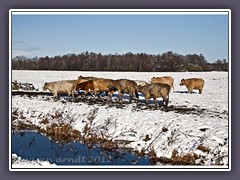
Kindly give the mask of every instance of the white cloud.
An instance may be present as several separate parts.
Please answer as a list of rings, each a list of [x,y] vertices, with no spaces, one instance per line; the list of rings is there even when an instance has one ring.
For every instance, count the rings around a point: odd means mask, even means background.
[[[36,47],[27,42],[23,41],[13,41],[12,44],[12,56],[13,58],[17,56],[23,56],[31,58],[32,57],[36,56],[38,51],[42,48],[39,47]]]
[[[16,57],[17,56],[33,57],[37,55],[33,55],[36,54],[32,51],[17,50],[12,50],[12,58]]]

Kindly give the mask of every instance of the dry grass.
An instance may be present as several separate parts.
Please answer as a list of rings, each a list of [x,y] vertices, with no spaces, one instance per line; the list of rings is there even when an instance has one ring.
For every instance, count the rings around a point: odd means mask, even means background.
[[[210,149],[202,145],[200,145],[196,148],[198,149],[202,151],[202,152],[206,152],[209,153],[210,151]]]
[[[53,139],[58,142],[66,142],[68,143],[75,140],[76,141],[80,140],[81,139],[81,135],[80,131],[74,130],[71,125],[68,124],[64,125],[53,124],[49,126],[47,126],[46,130],[41,129],[41,131],[39,131],[47,136],[51,137]]]
[[[163,164],[180,165],[196,165],[195,162],[197,159],[201,159],[202,157],[194,153],[189,153],[182,155],[178,155],[178,152],[175,148],[172,152],[172,154],[171,158],[162,157],[158,158],[157,157],[157,161],[158,161]]]

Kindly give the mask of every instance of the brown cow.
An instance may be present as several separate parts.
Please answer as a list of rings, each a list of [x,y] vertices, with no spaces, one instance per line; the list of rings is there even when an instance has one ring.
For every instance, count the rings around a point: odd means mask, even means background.
[[[184,84],[187,88],[189,93],[190,91],[192,94],[193,89],[197,89],[199,90],[199,94],[203,93],[202,92],[202,91],[204,84],[204,80],[201,78],[191,78],[187,79],[182,79],[180,84],[178,85],[183,86]]]
[[[96,77],[85,77],[80,75],[77,80],[74,80],[76,84],[77,84],[87,81],[91,80],[100,79]]]
[[[105,92],[107,96],[109,91],[108,87],[109,85],[113,80],[112,79],[98,78],[99,79],[95,79],[93,80],[94,90],[95,96],[96,94],[99,98],[101,96],[99,96],[101,92]]]
[[[164,76],[162,77],[155,77],[151,78],[151,82],[149,83],[163,83],[167,84],[174,89],[173,83],[174,85],[174,79],[170,76]]]
[[[138,99],[139,98],[138,93],[138,88],[136,82],[132,80],[124,79],[117,79],[119,80],[115,80],[111,81],[108,87],[109,91],[111,91],[113,93],[114,91],[118,91],[118,96],[119,100],[122,100],[122,95],[125,93],[129,94],[130,98],[130,101],[129,102],[131,103],[133,96],[133,91]]]
[[[74,94],[76,86],[75,82],[72,80],[65,80],[67,81],[62,81],[48,82],[50,83],[46,82],[45,83],[43,89],[43,90],[47,90],[48,89],[52,93],[54,97],[57,97],[58,93],[67,93],[69,97],[71,94],[73,98],[74,96]]]
[[[151,98],[155,99],[154,100],[155,106],[157,106],[157,103],[156,98],[162,97],[163,99],[163,104],[165,101],[165,107],[167,107],[169,100],[169,93],[171,88],[168,84],[162,83],[151,83],[153,84],[148,84],[144,86],[138,86],[140,92],[144,95],[146,103],[146,105],[148,104],[148,100]]]
[[[94,87],[93,80],[89,80],[81,83],[77,83],[76,86],[76,91],[83,90],[86,92],[86,96],[90,90],[90,92],[93,92],[94,91]]]

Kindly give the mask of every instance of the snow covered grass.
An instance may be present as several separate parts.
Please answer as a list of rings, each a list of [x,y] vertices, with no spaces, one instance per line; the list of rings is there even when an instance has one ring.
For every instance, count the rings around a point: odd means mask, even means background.
[[[94,104],[92,105],[82,102],[76,103],[62,100],[56,101],[53,97],[37,96],[32,97],[15,95],[17,96],[12,96],[12,112],[19,114],[14,118],[19,121],[32,124],[43,129],[50,124],[56,123],[56,118],[53,118],[56,112],[62,113],[61,117],[57,120],[70,125],[74,128],[82,133],[86,124],[90,124],[88,118],[92,111],[96,112],[95,116],[91,121],[91,129],[94,129],[97,135],[103,133],[114,141],[118,141],[125,140],[130,142],[127,146],[133,148],[138,151],[144,150],[149,153],[152,148],[156,153],[157,157],[162,157],[169,158],[173,157],[173,152],[180,156],[193,153],[202,157],[194,163],[205,166],[223,165],[221,167],[229,167],[229,122],[229,111],[228,72],[166,72],[162,73],[144,72],[91,72],[63,71],[12,71],[12,79],[22,83],[27,82],[32,84],[41,91],[44,83],[52,81],[77,79],[79,75],[86,76],[92,76],[115,79],[125,78],[135,80],[141,80],[150,81],[150,77],[165,76],[172,76],[174,79],[174,89],[170,94],[169,106],[185,109],[189,109],[191,111],[174,111],[176,110],[165,111],[162,109],[136,109],[137,103],[128,104],[121,108],[114,106]],[[182,78],[190,78],[192,77],[199,77],[204,79],[205,83],[202,94],[199,94],[195,89],[193,94],[188,94],[185,86],[178,86]],[[47,125],[40,123],[45,117],[50,122]],[[204,151],[201,147],[205,147],[208,151]],[[145,98],[141,96],[142,101]]]

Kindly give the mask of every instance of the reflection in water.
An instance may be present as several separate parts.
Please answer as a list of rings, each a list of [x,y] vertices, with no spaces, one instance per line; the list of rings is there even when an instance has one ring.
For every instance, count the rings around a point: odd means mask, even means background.
[[[138,157],[132,153],[127,152],[123,150],[117,150],[109,151],[103,150],[97,147],[91,148],[78,142],[64,143],[59,144],[45,136],[40,134],[36,132],[28,131],[23,132],[16,132],[12,133],[12,152],[25,159],[31,160],[35,160],[37,159],[51,162],[49,163],[54,163],[58,165],[150,165],[150,161],[145,157]]]

